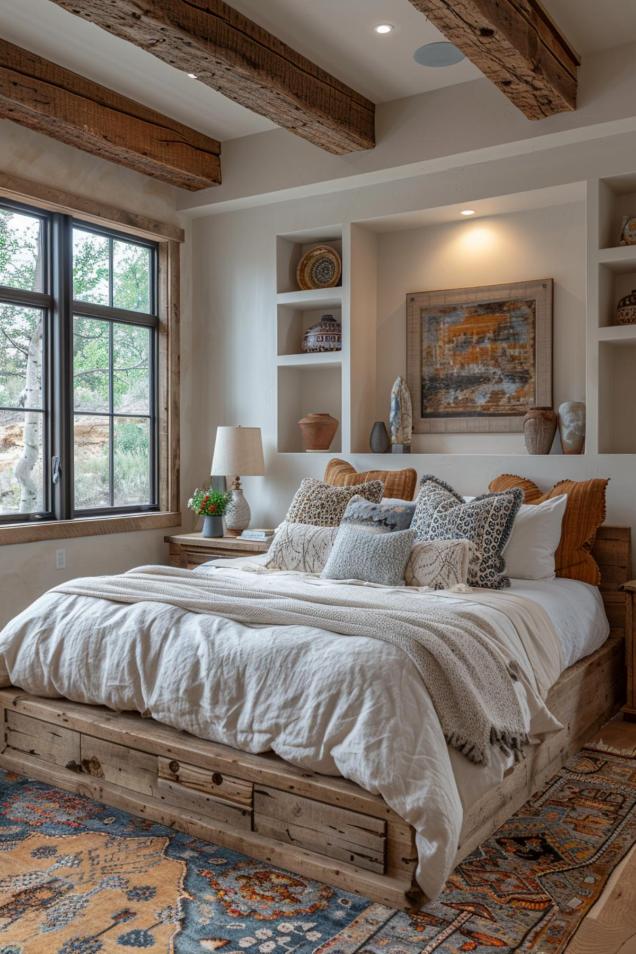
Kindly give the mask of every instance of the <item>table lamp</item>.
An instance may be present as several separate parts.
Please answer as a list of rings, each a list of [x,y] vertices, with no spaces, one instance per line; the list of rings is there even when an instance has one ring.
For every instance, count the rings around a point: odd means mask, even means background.
[[[249,525],[251,515],[250,508],[244,496],[240,481],[240,476],[263,476],[265,471],[260,428],[256,427],[228,426],[219,426],[217,429],[211,471],[212,476],[234,476],[231,492],[231,499],[225,514],[226,533],[230,536],[239,536]]]

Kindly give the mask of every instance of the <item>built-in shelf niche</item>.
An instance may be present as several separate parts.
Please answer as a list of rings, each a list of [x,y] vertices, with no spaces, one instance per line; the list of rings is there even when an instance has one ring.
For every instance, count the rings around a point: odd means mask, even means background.
[[[636,454],[636,416],[633,412],[636,407],[636,327],[632,327],[631,336],[624,334],[615,340],[599,341],[599,410],[598,449],[600,454]]]
[[[297,365],[287,364],[279,364],[277,371],[278,377],[278,451],[282,453],[298,453],[303,451],[300,429],[298,423],[307,413],[322,412],[328,413],[342,422],[342,365],[329,356],[302,356],[307,359],[318,358],[323,360],[312,364],[310,361]],[[342,453],[341,424],[329,448],[329,452]]]
[[[303,255],[313,247],[319,244],[327,245],[336,250],[342,261],[342,231],[337,227],[332,228],[312,230],[277,237],[277,293],[293,293],[299,291],[296,275],[298,265]]]
[[[602,179],[599,183],[599,227],[598,244],[600,249],[608,249],[619,247],[621,230],[624,217],[629,216],[636,216],[636,174],[631,174]]]

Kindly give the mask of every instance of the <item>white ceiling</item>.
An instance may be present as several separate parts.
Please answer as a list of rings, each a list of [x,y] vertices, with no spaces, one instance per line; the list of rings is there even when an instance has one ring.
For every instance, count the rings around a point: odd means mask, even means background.
[[[230,4],[378,104],[478,78],[480,74],[468,61],[443,69],[424,68],[413,61],[413,51],[424,43],[442,39],[440,33],[406,0],[230,0]],[[132,45],[59,8],[49,0],[0,0],[0,36],[163,112],[214,137],[225,140],[271,129],[274,125]],[[544,5],[580,54],[636,41],[636,0],[544,0]],[[394,23],[396,30],[385,37],[373,33],[373,26],[379,22]]]

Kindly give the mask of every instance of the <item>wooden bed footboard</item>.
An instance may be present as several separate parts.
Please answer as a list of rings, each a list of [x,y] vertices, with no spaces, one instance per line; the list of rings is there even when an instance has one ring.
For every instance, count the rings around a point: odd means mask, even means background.
[[[414,909],[424,898],[414,879],[417,862],[413,829],[380,799],[343,778],[324,776],[292,766],[273,754],[253,755],[185,734],[138,715],[115,713],[104,708],[34,697],[18,689],[0,689],[0,767],[73,791],[306,876],[340,887],[392,907]],[[502,784],[471,807],[466,816],[458,861],[482,842],[555,773],[620,706],[625,692],[624,637],[630,604],[619,589],[632,573],[629,530],[603,527],[594,552],[603,569],[603,594],[613,632],[603,647],[565,672],[550,692],[548,705],[564,727],[536,748],[507,775]]]

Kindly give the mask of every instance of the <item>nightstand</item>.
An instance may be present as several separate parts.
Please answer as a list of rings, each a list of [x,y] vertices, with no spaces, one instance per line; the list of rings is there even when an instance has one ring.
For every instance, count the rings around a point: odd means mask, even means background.
[[[251,541],[235,537],[206,538],[200,533],[190,533],[165,536],[165,542],[169,544],[169,551],[170,565],[181,568],[190,569],[215,558],[232,558],[253,556],[264,553],[269,549],[269,542]]]
[[[627,700],[622,712],[629,720],[636,720],[636,579],[623,585],[627,597],[626,628],[626,658]]]

